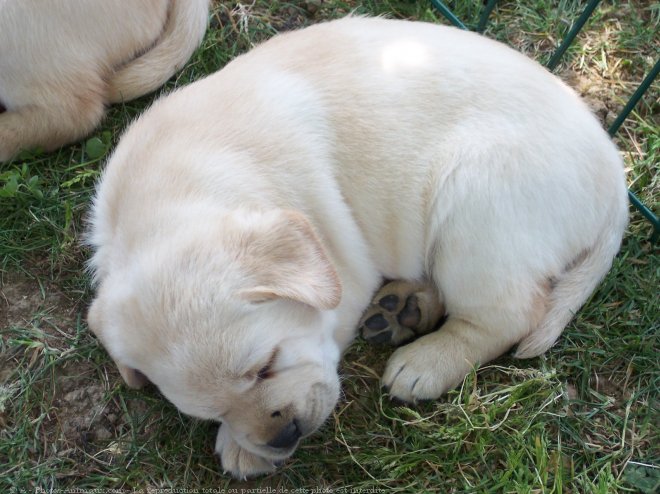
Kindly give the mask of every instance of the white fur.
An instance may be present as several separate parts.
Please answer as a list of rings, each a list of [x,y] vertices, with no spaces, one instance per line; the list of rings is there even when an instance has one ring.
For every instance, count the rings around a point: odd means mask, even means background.
[[[96,250],[91,265],[101,287],[90,312],[90,323],[130,382],[130,368],[142,370],[179,407],[192,415],[223,420],[216,447],[225,468],[240,477],[271,470],[275,461],[292,453],[271,451],[265,445],[291,418],[301,418],[308,434],[330,414],[338,393],[336,366],[340,351],[352,341],[357,321],[382,279],[428,279],[437,285],[450,317],[443,328],[395,351],[382,378],[391,395],[409,401],[436,397],[458,383],[473,366],[496,357],[521,341],[518,356],[533,356],[549,348],[607,271],[618,248],[627,219],[626,188],[621,160],[612,142],[577,96],[542,67],[505,46],[470,33],[428,24],[376,19],[348,18],[277,37],[230,63],[222,71],[160,100],[127,131],[105,171],[93,206],[90,242]],[[276,347],[279,351],[272,379],[254,381],[254,374]]]
[[[208,0],[0,0],[0,103],[8,110],[0,115],[0,161],[8,160],[21,149],[37,146],[50,150],[84,136],[96,126],[102,117],[105,105],[111,102],[127,101],[157,89],[186,62],[201,40],[206,26]]]

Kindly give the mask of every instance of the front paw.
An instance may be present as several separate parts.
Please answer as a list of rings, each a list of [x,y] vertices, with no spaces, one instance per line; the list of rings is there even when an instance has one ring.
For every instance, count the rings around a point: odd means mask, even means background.
[[[230,435],[227,427],[221,425],[216,439],[215,452],[220,459],[222,467],[225,473],[229,473],[235,478],[241,480],[251,477],[273,472],[276,468],[275,463],[270,459],[261,457],[241,447]]]
[[[382,383],[391,397],[407,402],[414,403],[423,400],[429,400],[437,398],[460,383],[471,367],[461,356],[459,352],[450,353],[434,344],[438,334],[434,333],[425,336],[405,346],[399,348],[391,355],[382,378]]]

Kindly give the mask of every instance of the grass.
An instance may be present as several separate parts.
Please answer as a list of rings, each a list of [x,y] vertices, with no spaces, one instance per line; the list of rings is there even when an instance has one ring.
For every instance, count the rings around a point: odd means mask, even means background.
[[[660,266],[657,248],[647,241],[651,226],[634,210],[624,244],[608,277],[563,334],[558,345],[541,358],[523,362],[504,357],[468,376],[461,387],[439,401],[410,407],[391,402],[378,385],[388,352],[357,340],[342,363],[344,397],[323,429],[307,441],[277,474],[245,483],[236,482],[223,475],[212,454],[216,426],[184,417],[152,388],[142,392],[127,390],[106,354],[87,330],[83,316],[91,295],[83,264],[89,254],[79,242],[93,187],[103,163],[125,126],[153,100],[153,95],[110,110],[102,126],[85,141],[49,154],[27,153],[10,163],[0,165],[0,332],[0,492],[30,492],[72,488],[137,490],[213,488],[225,492],[250,488],[301,489],[327,488],[326,492],[379,492],[654,493],[660,489],[659,379]],[[617,0],[601,5],[555,71],[583,94],[607,127],[659,55],[660,7],[641,1]],[[356,12],[444,22],[426,1],[347,1],[269,2],[258,0],[243,4],[224,2],[214,4],[210,29],[200,50],[164,91],[203,77],[276,32]],[[485,34],[515,46],[535,59],[546,61],[584,4],[573,0],[500,1]],[[658,87],[656,83],[615,137],[626,161],[630,186],[646,204],[658,212],[660,139]],[[469,25],[476,26],[481,2],[457,0],[449,5]]]

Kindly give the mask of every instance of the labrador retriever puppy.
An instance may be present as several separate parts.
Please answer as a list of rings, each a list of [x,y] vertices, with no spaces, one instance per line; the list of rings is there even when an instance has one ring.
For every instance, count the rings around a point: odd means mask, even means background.
[[[409,402],[436,398],[456,385],[474,368],[517,346],[517,357],[537,356],[550,347],[611,266],[627,222],[627,200],[623,166],[615,146],[576,94],[542,67],[510,48],[472,33],[425,23],[351,17],[277,36],[230,63],[218,73],[160,99],[127,130],[107,164],[93,203],[89,241],[95,251],[90,263],[99,289],[89,311],[89,325],[117,364],[128,386],[140,387],[148,379],[185,414],[222,422],[215,447],[225,470],[240,478],[270,471],[293,453],[299,441],[323,424],[339,398],[338,360],[354,337],[360,317],[385,278],[430,284],[448,314],[444,325],[393,352],[382,378],[391,396]]]
[[[206,28],[209,0],[1,0],[0,5],[0,112],[0,147],[0,161],[6,161],[22,149],[38,146],[50,150],[81,138],[92,130],[103,117],[105,104],[131,100],[155,90],[183,66],[200,42]]]

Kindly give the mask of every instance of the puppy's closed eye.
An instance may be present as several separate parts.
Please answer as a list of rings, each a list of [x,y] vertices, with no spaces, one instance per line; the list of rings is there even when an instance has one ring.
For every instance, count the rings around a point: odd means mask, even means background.
[[[276,361],[280,348],[276,347],[272,353],[267,363],[257,371],[256,376],[257,381],[261,381],[272,378],[275,373],[273,370],[274,365]]]
[[[273,375],[272,369],[270,364],[267,364],[267,365],[263,367],[258,371],[257,376],[257,380],[263,380],[271,378]]]

